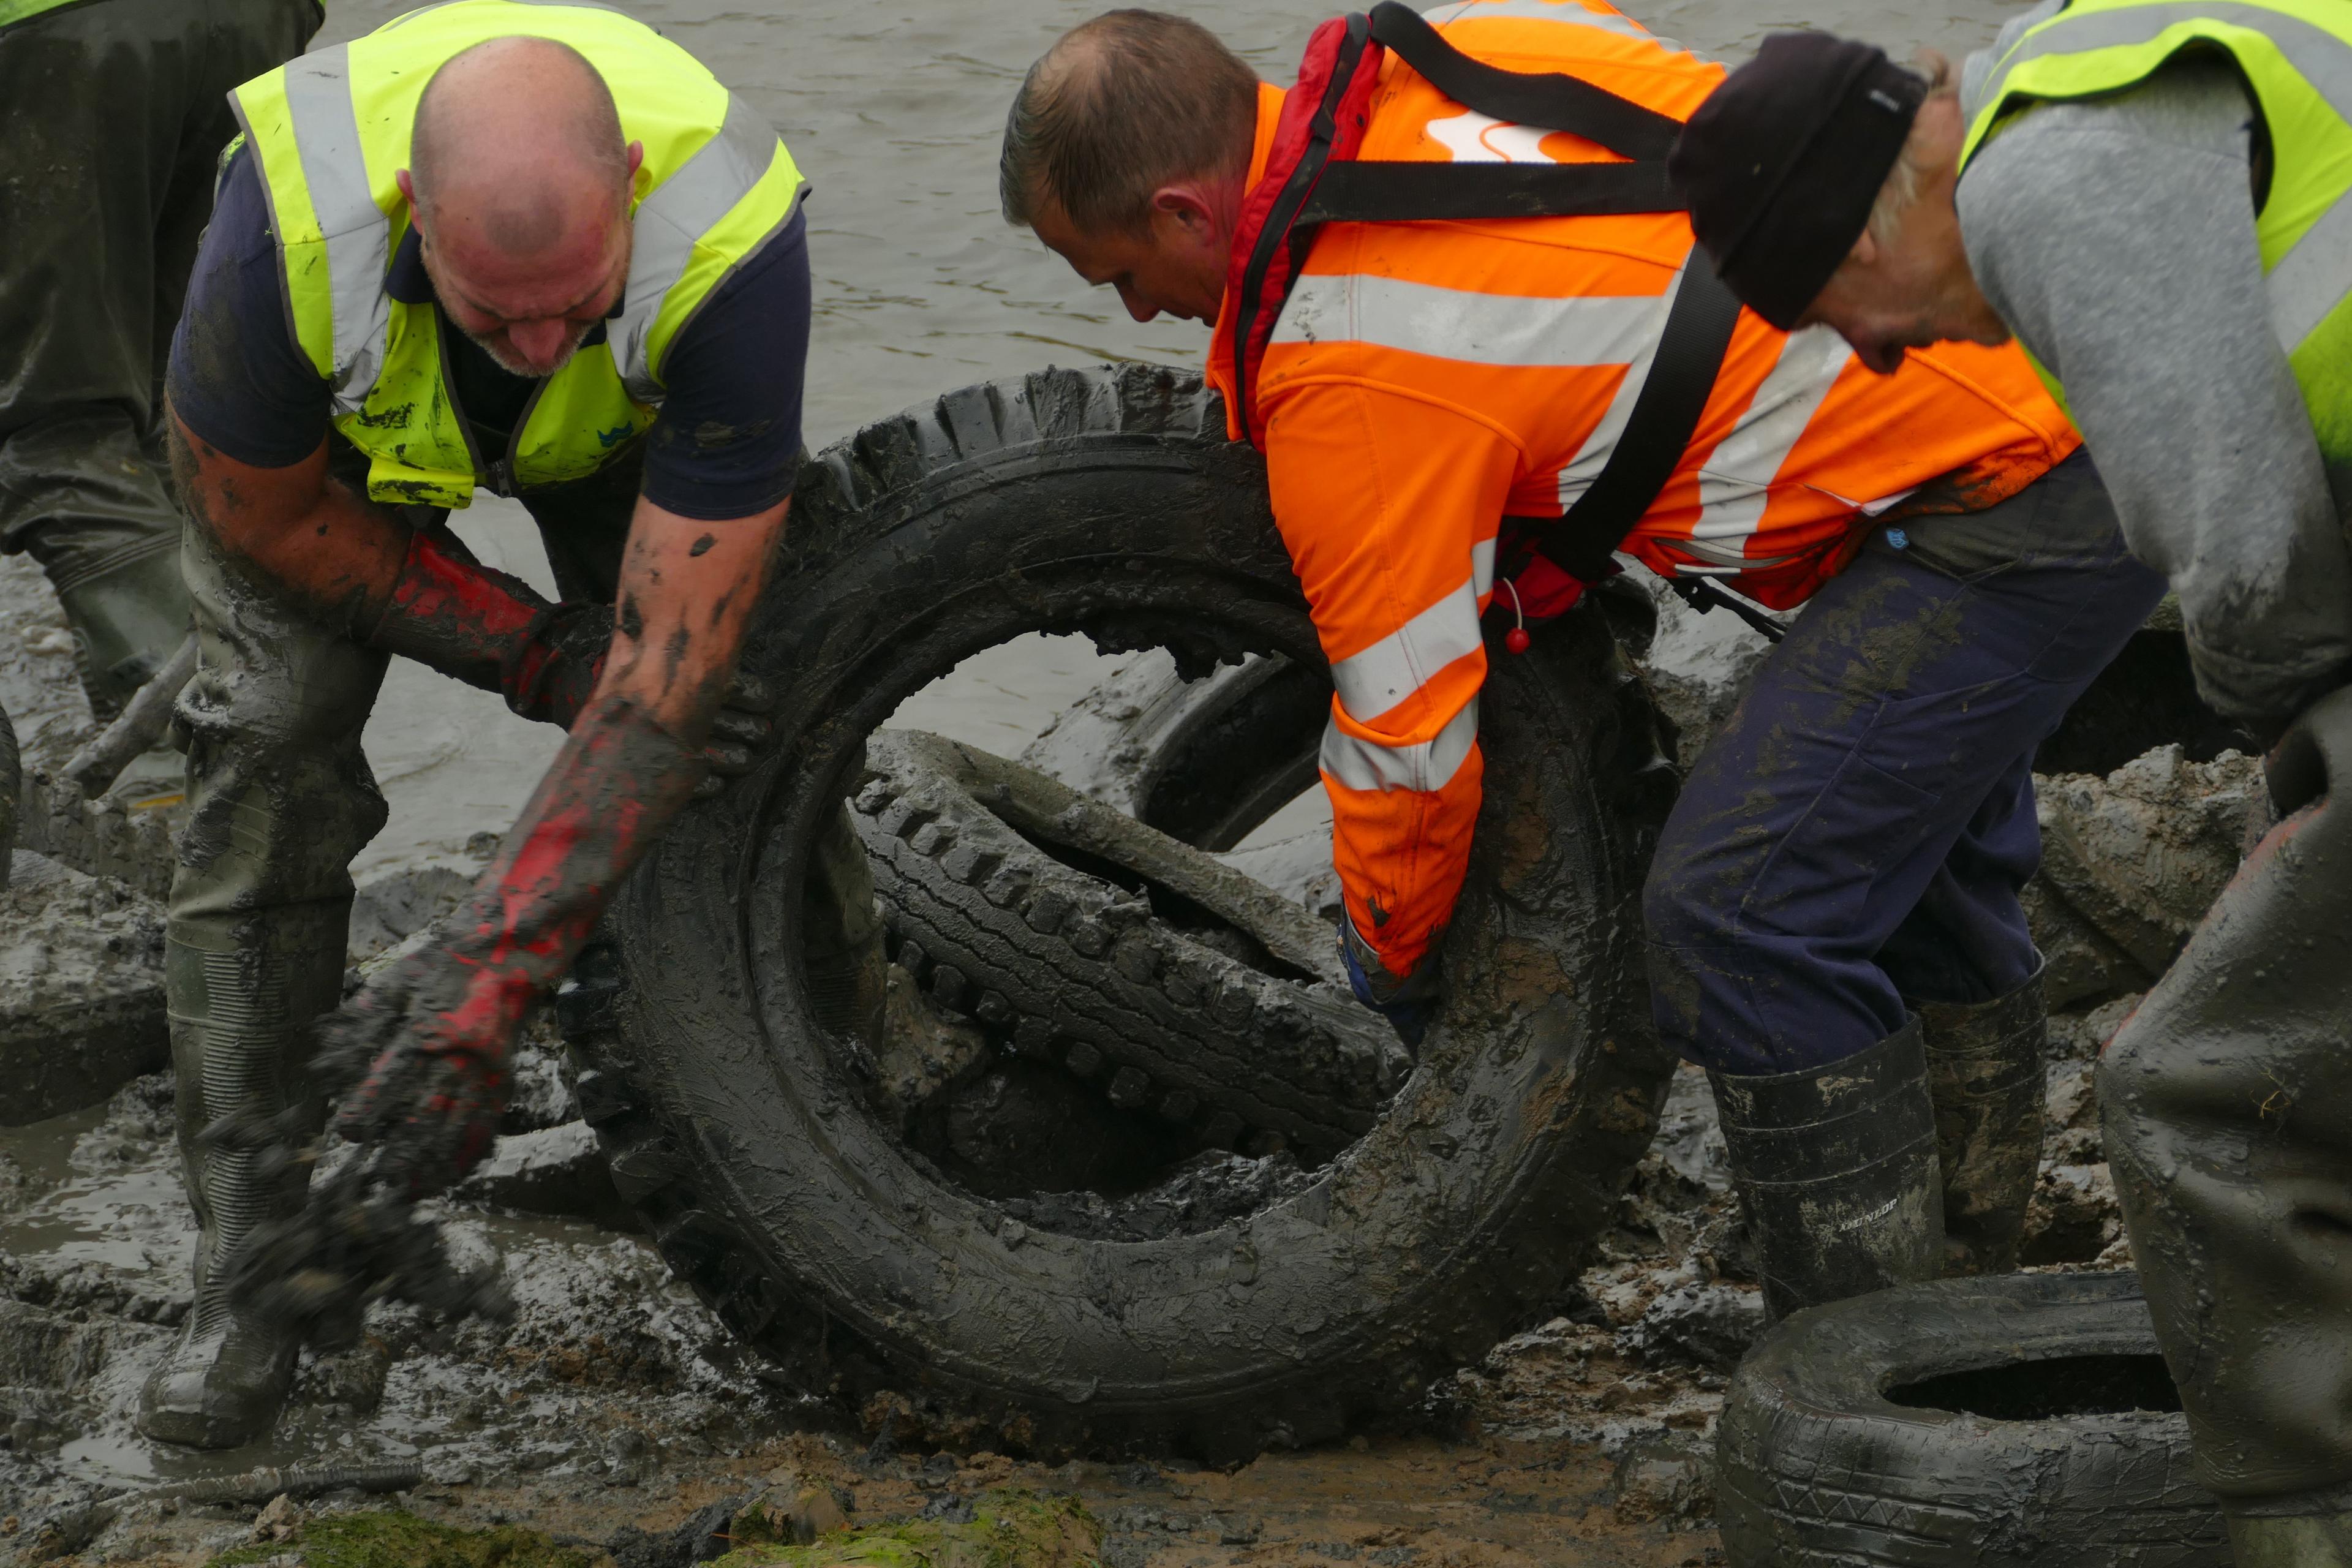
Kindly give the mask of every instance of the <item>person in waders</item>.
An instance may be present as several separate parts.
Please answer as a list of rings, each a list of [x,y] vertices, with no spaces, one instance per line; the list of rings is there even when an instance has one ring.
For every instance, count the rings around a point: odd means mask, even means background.
[[[1432,1013],[1481,790],[1476,706],[1490,652],[1480,617],[1497,608],[1507,651],[1519,621],[1565,614],[1625,555],[1704,603],[1723,581],[1771,608],[1807,607],[1694,768],[1657,851],[1645,898],[1656,1024],[1669,1044],[1709,1070],[1774,1313],[1945,1272],[2012,1267],[2041,1147],[2045,1014],[2019,892],[2039,858],[2030,764],[2035,747],[2158,601],[2161,579],[2131,559],[2080,440],[2015,349],[1957,346],[1874,377],[1831,331],[1790,331],[1738,307],[1706,266],[1663,172],[1665,152],[1724,72],[1595,0],[1467,0],[1421,16],[1392,3],[1317,31],[1294,89],[1267,87],[1200,27],[1146,11],[1113,11],[1072,31],[1031,69],[1010,114],[1001,170],[1004,211],[1145,321],[1161,311],[1214,323],[1209,366],[1233,427],[1265,451],[1275,511],[1330,661],[1336,693],[1320,754],[1346,905],[1343,947],[1359,996],[1414,1035]]]
[[[1769,320],[1834,327],[1872,366],[1893,373],[1947,342],[2021,342],[2101,462],[2132,550],[2176,584],[2200,689],[2210,703],[2267,743],[2272,799],[2284,820],[2261,843],[2179,959],[2104,1051],[2098,1075],[2106,1150],[2162,1346],[2190,1419],[2200,1481],[2222,1500],[2240,1568],[2352,1563],[2352,816],[2329,788],[2352,763],[2352,569],[2342,522],[2352,494],[2352,9],[2328,0],[2220,5],[2052,0],[2013,21],[1955,80],[1936,58],[1916,90],[1874,94],[1894,68],[1875,48],[1816,34],[1775,37],[1693,117],[1670,165],[1702,239],[1731,289]]]
[[[457,0],[245,82],[230,98],[244,137],[227,163],[172,354],[169,396],[201,663],[176,714],[188,734],[191,815],[170,900],[167,975],[186,1174],[201,1226],[194,1306],[176,1343],[145,1384],[138,1423],[149,1436],[210,1447],[246,1443],[272,1424],[296,1359],[294,1333],[223,1286],[256,1231],[301,1210],[308,1168],[202,1132],[225,1121],[321,1124],[320,1084],[345,1089],[340,1122],[390,1186],[425,1194],[451,1183],[489,1148],[506,1096],[509,1051],[527,1007],[562,975],[620,880],[712,769],[747,762],[758,696],[730,685],[741,636],[781,533],[795,474],[810,297],[800,174],[771,128],[679,47],[610,7]],[[502,695],[515,713],[565,727],[569,738],[446,934],[341,1002],[352,860],[387,814],[361,749],[362,729],[394,653]],[[446,522],[480,488],[520,497],[541,528],[562,601],[476,563]],[[330,1070],[305,1076],[314,1038]]]
[[[0,0],[0,141],[16,172],[0,188],[0,552],[30,553],[57,592],[79,652],[84,686],[98,715],[108,718],[183,646],[191,620],[179,563],[182,521],[167,489],[161,416],[163,362],[211,201],[219,154],[236,130],[223,96],[231,88],[299,52],[322,19],[317,0],[233,0],[200,6],[167,0]]]

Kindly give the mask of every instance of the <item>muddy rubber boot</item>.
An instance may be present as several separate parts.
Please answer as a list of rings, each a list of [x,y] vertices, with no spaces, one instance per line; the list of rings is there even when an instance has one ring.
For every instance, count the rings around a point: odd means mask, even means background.
[[[2039,968],[2032,977],[2007,996],[1979,1004],[1911,1003],[1921,1023],[1941,1170],[1946,1276],[2013,1272],[2016,1268],[2028,1205],[2038,1176],[2047,1093],[2044,1062],[2048,1027]]]
[[[1919,1024],[1915,1017],[1899,1032],[1859,1055],[1820,1068],[1774,1076],[1710,1074],[1734,1180],[1755,1237],[1768,1310],[1774,1320],[1811,1306],[1938,1276],[1944,1244],[1934,1114]]]
[[[181,568],[177,533],[164,538],[138,541],[95,562],[43,558],[81,654],[84,682],[94,708],[103,716],[114,713],[176,653],[191,628],[190,606]],[[31,552],[44,556],[37,542]]]
[[[2230,1517],[2228,1521],[2234,1568],[2352,1568],[2352,1515],[2335,1513],[2276,1518]]]
[[[228,1301],[220,1282],[226,1265],[257,1226],[299,1208],[310,1178],[308,1165],[266,1174],[263,1152],[205,1147],[196,1137],[213,1120],[237,1110],[274,1113],[306,1099],[311,1129],[323,1125],[324,1110],[302,1080],[312,1016],[339,998],[342,968],[341,923],[299,908],[238,921],[236,942],[210,952],[174,941],[167,947],[181,1145],[190,1196],[200,1226],[192,1304],[178,1341],[143,1384],[136,1426],[145,1436],[208,1449],[238,1446],[262,1436],[273,1424],[291,1384],[299,1343]]]

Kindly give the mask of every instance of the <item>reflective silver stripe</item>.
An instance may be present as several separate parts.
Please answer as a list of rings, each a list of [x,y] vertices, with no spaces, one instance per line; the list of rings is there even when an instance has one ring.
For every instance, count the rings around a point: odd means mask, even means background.
[[[1853,356],[1849,347],[1834,330],[1818,326],[1790,335],[1780,357],[1732,432],[1702,460],[1699,469],[1701,512],[1689,535],[1693,542],[1742,542],[1753,535],[1769,504],[1770,489]],[[1743,552],[1737,545],[1727,554],[1695,551],[1719,560],[1738,560]]]
[[[1672,300],[1681,285],[1683,272],[1699,254],[1695,245],[1667,291],[1658,299],[1656,312],[1635,353],[1628,355],[1627,371],[1608,409],[1575,455],[1558,475],[1557,493],[1563,514],[1576,503],[1603,470],[1622,437],[1657,350]]]
[[[2278,11],[2228,0],[2168,0],[2123,10],[2095,13],[2064,13],[2032,31],[1994,69],[1980,102],[1997,104],[2013,70],[2029,61],[2056,54],[2068,54],[2147,42],[2180,22],[2203,19],[2244,26],[2271,37],[2294,68],[2347,121],[2352,121],[2352,48],[2340,37],[2301,19]]]
[[[1475,698],[1431,742],[1397,747],[1384,746],[1347,734],[1333,721],[1327,724],[1318,759],[1320,769],[1346,788],[1360,792],[1400,790],[1433,792],[1451,781],[1466,759],[1475,741],[1478,702]]]
[[[1356,342],[1467,363],[1511,366],[1581,367],[1621,364],[1651,353],[1671,301],[1668,296],[1549,298],[1498,295],[1454,289],[1369,274],[1305,276],[1294,290],[1271,336],[1274,343]]]
[[[331,400],[335,415],[359,411],[383,368],[387,350],[390,302],[383,288],[390,259],[390,224],[370,192],[348,76],[348,47],[338,47],[291,60],[285,68],[289,114],[306,185],[326,247],[331,314]]]
[[[2347,191],[2304,234],[2273,268],[2266,280],[2274,329],[2282,345],[2291,354],[2352,291],[2352,191]]]
[[[658,402],[663,392],[649,362],[649,336],[668,293],[688,266],[695,243],[722,219],[761,180],[777,153],[776,132],[745,100],[730,93],[725,118],[718,132],[640,204],[635,215],[634,246],[623,310],[609,333],[615,361],[630,395],[643,404]]]
[[[1370,725],[1409,699],[1440,670],[1481,647],[1476,591],[1473,581],[1466,577],[1456,588],[1386,637],[1333,665],[1330,671],[1343,708],[1355,721]]]

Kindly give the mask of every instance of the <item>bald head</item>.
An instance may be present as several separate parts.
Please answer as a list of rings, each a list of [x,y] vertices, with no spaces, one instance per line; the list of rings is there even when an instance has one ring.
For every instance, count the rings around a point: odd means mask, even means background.
[[[593,65],[572,47],[553,39],[511,37],[484,41],[450,58],[435,73],[420,98],[413,127],[410,170],[414,201],[433,228],[446,229],[462,220],[467,239],[518,258],[549,250],[584,226],[604,226],[625,203],[629,176],[627,149],[611,91]],[[460,237],[436,235],[446,245]]]
[[[629,194],[642,149],[625,141],[611,90],[588,58],[561,41],[521,36],[486,40],[448,59],[432,77],[420,97],[413,126],[410,166],[398,176],[425,243],[425,259],[445,314],[504,366],[519,374],[545,375],[559,368],[619,296],[630,252]]]

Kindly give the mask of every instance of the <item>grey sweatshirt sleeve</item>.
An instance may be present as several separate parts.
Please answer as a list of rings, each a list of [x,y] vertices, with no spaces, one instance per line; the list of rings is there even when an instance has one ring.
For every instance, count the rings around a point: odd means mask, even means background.
[[[2249,721],[2284,721],[2352,673],[2352,558],[2309,419],[2271,319],[2255,237],[2248,161],[2252,110],[2234,73],[2218,62],[2187,60],[2168,68],[2141,89],[2110,100],[2033,107],[2002,131],[1963,174],[1957,199],[1969,257],[1980,288],[2020,340],[2064,385],[2071,411],[2106,482],[2134,554],[2169,576],[2179,593],[2200,690],[2221,713]]]

